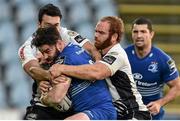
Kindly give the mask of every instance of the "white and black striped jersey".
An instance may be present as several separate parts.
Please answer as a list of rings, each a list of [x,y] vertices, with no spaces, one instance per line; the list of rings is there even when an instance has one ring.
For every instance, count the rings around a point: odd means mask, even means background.
[[[111,75],[110,77],[106,79],[106,81],[108,85],[113,98],[113,102],[115,102],[119,100],[126,106],[128,111],[146,111],[148,110],[144,104],[143,104],[141,95],[140,94],[137,89],[135,82],[133,78],[130,64],[126,53],[120,44],[116,44],[104,55],[102,60],[100,62],[106,65],[111,71]]]

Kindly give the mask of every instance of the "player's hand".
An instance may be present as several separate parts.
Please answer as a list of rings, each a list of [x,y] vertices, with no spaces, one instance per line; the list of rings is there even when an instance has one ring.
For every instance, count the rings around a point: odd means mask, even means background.
[[[50,82],[46,81],[42,81],[39,83],[39,87],[41,94],[47,93],[51,87]]]
[[[52,66],[49,70],[49,71],[51,75],[52,79],[54,79],[61,75],[62,70],[61,72],[62,68],[60,64],[55,64],[53,65]]]
[[[147,106],[147,107],[152,115],[155,115],[159,113],[161,106],[159,102],[157,101],[152,101],[154,102],[150,102]]]
[[[61,75],[56,78],[52,80],[52,84],[55,85],[59,83],[63,83],[67,81],[71,81],[71,78],[68,77],[64,75]]]

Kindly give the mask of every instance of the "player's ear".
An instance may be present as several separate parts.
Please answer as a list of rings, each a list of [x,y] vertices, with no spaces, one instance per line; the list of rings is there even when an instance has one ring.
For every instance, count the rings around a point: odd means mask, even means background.
[[[38,28],[41,28],[41,25],[39,21],[38,24]]]
[[[155,32],[153,31],[149,34],[151,34],[151,40],[154,36]]]
[[[117,42],[118,34],[116,33],[114,33],[111,38],[111,40],[114,44],[114,41],[116,43]]]
[[[61,40],[58,40],[56,44],[56,48],[60,51],[62,51],[63,47]]]

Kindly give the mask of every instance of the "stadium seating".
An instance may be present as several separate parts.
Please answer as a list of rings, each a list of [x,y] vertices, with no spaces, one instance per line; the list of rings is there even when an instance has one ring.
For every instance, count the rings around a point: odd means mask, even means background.
[[[29,21],[36,20],[36,15],[35,17],[36,10],[34,5],[32,4],[28,4],[26,5],[22,5],[17,8],[17,20],[18,24],[17,22],[18,25],[24,24],[23,25],[29,22]]]
[[[14,25],[14,24],[9,21],[4,21],[6,22],[1,23],[0,34],[1,32],[0,41],[0,42],[2,46],[1,45],[2,49],[2,53],[1,51],[2,56],[1,61],[5,63],[5,62],[8,63],[9,61],[13,61],[13,59],[17,56],[15,52],[17,51],[17,42],[16,40],[17,36],[16,29]]]
[[[89,7],[85,5],[87,4],[81,3],[77,3],[72,6],[71,7],[69,12],[69,16],[70,24],[73,25],[77,25],[77,26],[81,24],[83,22],[91,20],[91,11],[87,8]]]
[[[6,99],[6,95],[5,88],[2,82],[2,80],[0,80],[0,107],[3,108],[7,108]]]
[[[94,25],[91,23],[87,21],[88,22],[83,22],[80,24],[78,24],[80,25],[76,27],[79,33],[80,34],[84,37],[89,38],[91,40],[95,39],[94,38],[93,36],[94,30]]]
[[[8,6],[8,4],[3,0],[1,0],[0,5],[1,14],[0,17],[0,22],[2,22],[7,20],[11,20],[12,18],[12,14],[10,10],[10,6]],[[3,1],[4,1],[4,2],[3,3]]]

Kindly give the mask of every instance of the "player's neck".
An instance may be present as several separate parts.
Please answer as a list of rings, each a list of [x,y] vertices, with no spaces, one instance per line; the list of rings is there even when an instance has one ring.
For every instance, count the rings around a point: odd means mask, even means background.
[[[151,50],[151,46],[147,47],[145,47],[141,48],[135,47],[135,51],[138,57],[139,58],[143,58],[147,56],[150,52]]]
[[[104,55],[115,45],[113,44],[108,47],[106,47],[106,48],[101,50],[101,55],[105,56]]]

